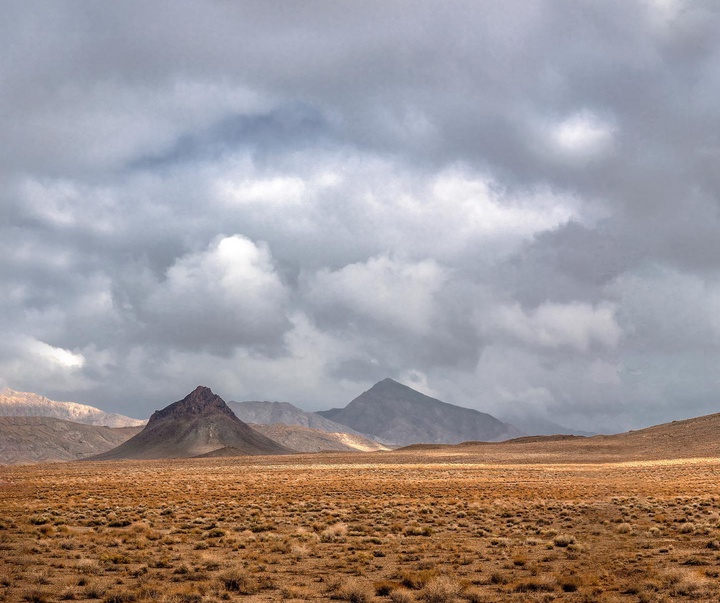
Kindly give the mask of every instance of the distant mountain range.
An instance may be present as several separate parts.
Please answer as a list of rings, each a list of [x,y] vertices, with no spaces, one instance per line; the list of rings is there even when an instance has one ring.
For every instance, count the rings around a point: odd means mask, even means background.
[[[387,378],[359,396],[344,408],[321,412],[325,417],[316,417],[289,404],[256,402],[236,405],[268,420],[293,420],[337,430],[336,419],[347,421],[352,429],[344,431],[326,431],[308,426],[278,422],[267,424],[248,425],[237,417],[226,403],[208,388],[199,387],[184,398],[153,414],[146,426],[116,428],[78,423],[52,417],[24,416],[0,417],[0,464],[62,461],[83,459],[106,460],[281,454],[296,452],[342,451],[349,450],[372,451],[386,449],[375,440],[346,431],[367,431],[376,438],[409,445],[397,452],[404,454],[435,450],[462,450],[463,454],[482,454],[483,458],[530,462],[534,459],[575,462],[580,458],[588,462],[649,458],[720,457],[720,414],[709,415],[615,435],[586,437],[572,435],[528,436],[497,442],[519,433],[516,428],[484,413],[444,403]],[[56,408],[52,403],[29,406],[33,411]]]
[[[198,386],[195,390],[182,399],[154,413],[142,431],[114,449],[92,457],[92,460],[148,459],[195,457],[227,449],[234,454],[257,455],[288,454],[293,451],[270,439],[250,427],[236,416],[223,400],[206,387]]]
[[[435,444],[452,444],[471,440],[500,441],[525,435],[515,424],[504,422],[486,413],[446,403],[423,394],[391,379],[384,379],[356,398],[345,407],[312,413],[285,402],[251,401],[226,403],[207,388],[199,387],[185,398],[155,413],[148,422],[102,411],[94,407],[70,402],[57,402],[36,394],[5,389],[0,391],[0,416],[47,417],[47,421],[0,422],[0,463],[72,460],[95,455],[97,459],[156,458],[250,454],[284,454],[293,452],[346,451],[372,451],[418,443]],[[531,433],[572,433],[557,424],[519,417],[517,421]],[[104,429],[94,430],[71,427],[78,422]],[[107,426],[135,427],[128,431],[107,431]],[[75,423],[55,422],[48,420],[60,418]]]
[[[242,402],[230,401],[228,405],[238,418],[247,423],[268,425],[277,424],[294,425],[330,433],[347,433],[357,435],[362,435],[350,427],[327,419],[317,413],[305,411],[287,402],[267,401],[246,401]]]
[[[499,441],[526,435],[513,425],[502,422],[487,413],[446,403],[423,394],[391,379],[384,379],[356,398],[345,407],[317,412],[323,417],[348,426],[359,432],[368,434],[386,443],[398,445],[407,445],[420,442],[452,444],[470,440]]]
[[[128,427],[142,425],[147,421],[135,419],[118,414],[105,412],[97,408],[90,406],[73,402],[57,402],[36,394],[27,392],[19,392],[5,387],[0,392],[0,416],[24,416],[51,417],[88,425],[115,427]]]

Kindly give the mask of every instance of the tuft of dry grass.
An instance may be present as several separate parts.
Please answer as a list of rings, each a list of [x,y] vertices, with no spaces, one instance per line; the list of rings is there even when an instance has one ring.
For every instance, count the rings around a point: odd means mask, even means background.
[[[348,578],[342,582],[335,592],[335,598],[352,603],[372,603],[374,600],[374,595],[375,591],[372,585],[368,581],[357,578]]]
[[[455,580],[447,576],[438,576],[428,581],[419,594],[419,598],[426,603],[453,603],[459,594],[461,589],[459,583]]]

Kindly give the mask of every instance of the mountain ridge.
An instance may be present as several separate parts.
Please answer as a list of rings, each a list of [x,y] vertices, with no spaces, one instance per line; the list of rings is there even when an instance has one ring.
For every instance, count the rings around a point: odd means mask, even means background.
[[[88,425],[115,427],[127,427],[143,425],[146,421],[129,417],[116,413],[109,413],[89,405],[72,402],[63,402],[55,401],[33,392],[20,392],[7,387],[0,390],[0,416],[26,416],[51,417]]]
[[[247,423],[270,425],[276,424],[295,425],[332,433],[346,433],[359,436],[365,436],[348,426],[333,421],[313,412],[306,411],[288,402],[268,401],[229,401],[228,405],[238,418]]]

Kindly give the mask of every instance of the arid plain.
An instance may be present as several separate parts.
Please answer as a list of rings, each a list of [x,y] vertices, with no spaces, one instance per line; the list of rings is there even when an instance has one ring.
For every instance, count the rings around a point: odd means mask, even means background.
[[[640,456],[615,442],[610,454],[599,439],[563,438],[506,444],[417,447],[394,452],[317,454],[152,461],[90,462],[0,467],[0,601],[204,602],[285,600],[413,603],[557,601],[610,602],[716,601],[720,599],[720,458],[663,458],[662,454]]]

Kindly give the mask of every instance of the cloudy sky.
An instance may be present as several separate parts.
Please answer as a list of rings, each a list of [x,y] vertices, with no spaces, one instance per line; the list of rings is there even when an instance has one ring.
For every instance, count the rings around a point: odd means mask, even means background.
[[[94,1],[3,2],[0,26],[0,385],[144,418],[203,383],[227,399],[285,399],[311,411],[345,404],[380,379],[388,376],[449,402],[498,414],[533,413],[582,430],[617,431],[720,410],[720,8],[702,0],[366,2]]]

